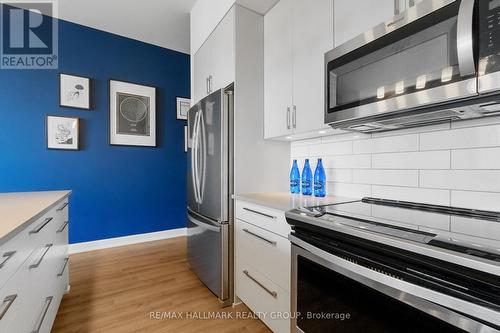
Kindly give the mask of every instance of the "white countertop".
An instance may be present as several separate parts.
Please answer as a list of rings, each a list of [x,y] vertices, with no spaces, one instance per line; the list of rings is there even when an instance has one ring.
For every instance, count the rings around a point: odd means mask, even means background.
[[[285,192],[269,192],[264,193],[257,193],[237,194],[233,195],[234,199],[262,205],[271,208],[279,210],[286,211],[301,207],[307,207],[340,203],[359,200],[361,198],[351,198],[335,196],[327,196],[323,198],[317,198],[313,196],[305,196],[298,194],[293,194]]]
[[[28,224],[40,217],[61,200],[71,194],[71,191],[48,191],[46,192],[30,192],[8,193],[0,193],[0,244],[9,239]]]

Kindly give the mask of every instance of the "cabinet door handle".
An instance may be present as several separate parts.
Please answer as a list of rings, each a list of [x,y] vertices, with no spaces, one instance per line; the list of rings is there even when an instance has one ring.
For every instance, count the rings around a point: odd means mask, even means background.
[[[275,298],[277,298],[278,295],[276,291],[272,291],[265,286],[259,281],[249,274],[248,270],[244,270],[243,273],[251,280],[263,289],[268,293]]]
[[[213,76],[211,75],[209,75],[209,93],[212,93],[213,92],[212,85]]]
[[[16,294],[14,295],[10,295],[4,298],[0,308],[0,320],[2,320],[5,315],[8,311],[17,297],[18,295]]]
[[[53,218],[51,217],[49,218],[47,218],[40,224],[34,229],[29,232],[29,234],[35,234],[40,232],[47,224],[53,220]]]
[[[45,256],[50,249],[53,245],[54,244],[48,244],[45,246],[45,250],[42,255],[37,261],[37,262],[29,266],[29,269],[38,268],[42,262]]]
[[[274,246],[278,243],[275,241],[270,240],[264,237],[252,232],[245,228],[246,229],[242,229],[244,232],[265,242]]]
[[[68,205],[70,203],[67,202],[65,203],[60,207],[56,210],[58,211],[61,211],[65,209]]]
[[[290,129],[291,128],[290,121],[290,107],[287,107],[286,119],[287,129]]]
[[[57,231],[56,233],[60,233],[64,231],[68,225],[69,223],[69,221],[65,221]]]
[[[39,333],[42,326],[47,313],[53,299],[52,295],[51,297],[47,297],[45,300],[45,303],[39,316],[37,322],[35,326],[35,329],[32,330],[31,333]]]
[[[209,77],[207,77],[206,80],[206,93],[208,96],[209,92]]]
[[[4,267],[7,262],[16,254],[16,251],[11,251],[3,254],[3,256],[4,260],[0,263],[0,269]]]
[[[295,128],[296,130],[297,121],[297,117],[296,113],[297,109],[295,105],[293,105],[292,122],[294,130]]]
[[[64,263],[62,268],[60,272],[57,275],[57,277],[59,277],[63,276],[64,273],[68,264],[69,260],[68,256],[67,258],[64,259]]]
[[[249,208],[244,207],[243,210],[245,210],[252,213],[256,214],[272,219],[276,219],[276,216],[274,216],[257,211]]]

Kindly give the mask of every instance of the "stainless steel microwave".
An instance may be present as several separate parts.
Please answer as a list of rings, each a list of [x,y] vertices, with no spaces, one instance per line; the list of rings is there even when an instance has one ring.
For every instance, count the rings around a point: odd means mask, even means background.
[[[325,54],[325,122],[337,128],[363,132],[375,132],[423,125],[443,121],[471,118],[500,114],[500,0],[424,0],[386,23],[381,24]]]

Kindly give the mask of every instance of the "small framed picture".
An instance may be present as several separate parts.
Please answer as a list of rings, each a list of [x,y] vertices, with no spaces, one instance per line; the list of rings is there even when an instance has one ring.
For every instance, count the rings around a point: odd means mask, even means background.
[[[79,118],[52,116],[46,116],[46,133],[47,147],[48,149],[71,150],[79,150]]]
[[[190,108],[191,104],[191,103],[190,99],[179,97],[176,98],[177,112],[177,119],[180,120],[187,120],[188,112]]]
[[[156,88],[122,81],[110,80],[110,145],[139,146],[156,147]]]
[[[90,96],[91,82],[90,78],[60,73],[60,106],[67,107],[90,110]]]

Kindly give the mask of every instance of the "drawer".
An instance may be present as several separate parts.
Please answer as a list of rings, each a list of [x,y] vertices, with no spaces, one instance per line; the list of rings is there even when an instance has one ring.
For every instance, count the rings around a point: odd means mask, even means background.
[[[235,283],[236,294],[253,312],[263,314],[260,318],[274,333],[286,333],[290,332],[290,319],[285,317],[290,315],[290,305],[291,301],[290,294],[262,275],[251,266],[240,260],[236,262]]]
[[[286,221],[284,212],[263,206],[237,200],[235,206],[235,217],[246,222],[257,226],[287,238],[289,233],[291,232],[291,228]]]
[[[236,260],[242,260],[250,264],[257,269],[268,278],[288,292],[290,291],[291,265],[291,248],[290,243],[287,239],[240,220],[236,220],[235,227],[235,252]]]
[[[31,296],[27,281],[27,271],[21,270],[13,276],[0,290],[0,332],[22,332],[21,327],[24,321],[20,316],[20,314],[25,314],[27,308],[29,308]]]

